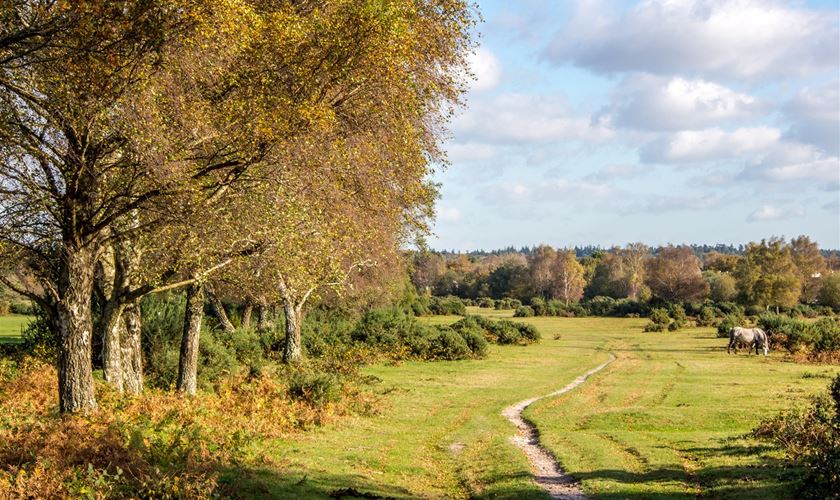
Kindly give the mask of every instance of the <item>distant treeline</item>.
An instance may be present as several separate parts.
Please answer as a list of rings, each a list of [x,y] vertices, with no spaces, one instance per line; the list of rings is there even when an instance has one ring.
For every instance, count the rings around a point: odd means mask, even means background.
[[[570,304],[601,297],[656,304],[684,303],[708,300],[715,302],[735,302],[745,307],[761,310],[771,309],[788,310],[800,304],[840,308],[840,254],[835,250],[822,250],[805,235],[788,240],[778,237],[742,245],[703,245],[650,247],[638,242],[608,249],[590,246],[567,249],[556,249],[546,245],[516,249],[511,248],[490,252],[455,253],[424,250],[412,253],[409,260],[411,279],[420,295],[455,296],[464,299],[515,299],[530,305],[535,297]]]
[[[455,250],[440,250],[434,251],[447,258],[462,255],[469,257],[476,257],[497,256],[511,254],[529,255],[536,251],[540,246],[524,246],[519,248],[509,246],[504,248],[492,250],[475,250],[463,252]],[[692,244],[680,245],[691,249],[694,254],[699,257],[714,252],[726,255],[743,255],[746,250],[747,246],[743,244],[736,245],[719,243],[714,245],[704,244]],[[598,245],[586,245],[570,247],[578,258],[590,256],[609,251],[611,247],[605,247]],[[821,255],[825,258],[833,257],[840,258],[840,250],[834,249],[819,249]],[[651,251],[654,255],[662,248],[667,248],[664,246],[651,247]]]

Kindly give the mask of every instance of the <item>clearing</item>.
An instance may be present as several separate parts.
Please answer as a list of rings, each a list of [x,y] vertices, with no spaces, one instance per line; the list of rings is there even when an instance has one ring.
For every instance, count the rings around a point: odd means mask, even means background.
[[[6,315],[0,316],[0,343],[11,342],[16,342],[20,341],[21,332],[23,327],[27,325],[35,317],[24,315],[10,314]]]
[[[779,454],[744,436],[763,415],[770,415],[825,388],[836,367],[788,363],[772,352],[770,358],[725,355],[726,339],[718,339],[711,328],[689,329],[673,333],[642,333],[646,319],[604,318],[526,318],[544,334],[541,343],[529,346],[492,346],[488,360],[448,362],[412,362],[366,368],[365,373],[380,380],[375,389],[383,396],[384,408],[380,416],[351,418],[291,439],[274,440],[253,451],[270,459],[263,470],[230,472],[227,477],[243,495],[291,495],[304,498],[365,494],[392,497],[477,497],[548,498],[533,481],[527,457],[510,441],[516,429],[500,412],[516,402],[554,392],[615,355],[617,359],[571,392],[539,400],[525,410],[524,417],[536,425],[543,445],[559,458],[566,471],[578,479],[586,494],[594,498],[630,497],[686,498],[708,493],[717,496],[780,498],[792,495],[796,475],[780,467]],[[470,312],[502,317],[512,313],[471,308]],[[435,317],[427,320],[438,323],[454,322],[458,317]]]

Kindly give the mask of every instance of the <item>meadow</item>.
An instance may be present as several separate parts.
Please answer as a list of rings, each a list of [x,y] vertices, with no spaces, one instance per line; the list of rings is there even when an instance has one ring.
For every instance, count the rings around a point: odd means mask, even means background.
[[[32,316],[13,314],[0,316],[0,343],[9,342],[18,342],[20,339],[22,328],[26,326],[33,318]]]
[[[448,362],[407,362],[364,369],[383,401],[383,411],[376,417],[356,417],[295,437],[271,441],[254,451],[271,458],[263,470],[231,471],[226,478],[243,495],[293,495],[304,498],[360,493],[394,497],[469,497],[546,498],[531,481],[527,459],[509,440],[515,429],[499,413],[509,404],[556,390],[614,354],[618,359],[577,389],[560,397],[541,400],[525,411],[525,416],[537,426],[543,442],[594,498],[641,496],[648,498],[685,498],[703,495],[744,498],[757,497],[783,498],[795,494],[797,471],[784,468],[779,452],[745,436],[763,416],[771,415],[824,389],[837,367],[788,363],[778,352],[767,358],[725,355],[725,339],[718,339],[710,327],[666,333],[643,333],[644,319],[610,318],[527,318],[544,334],[541,343],[529,346],[492,346],[489,359]],[[430,323],[450,323],[459,317],[427,317]],[[473,309],[469,312],[502,317],[511,313]]]

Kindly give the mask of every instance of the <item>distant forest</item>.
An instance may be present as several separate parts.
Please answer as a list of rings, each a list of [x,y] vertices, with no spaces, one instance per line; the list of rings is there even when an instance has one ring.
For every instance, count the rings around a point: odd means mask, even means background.
[[[471,257],[497,256],[508,254],[514,254],[531,255],[540,247],[536,245],[517,248],[512,245],[501,249],[487,250],[482,249],[469,251],[445,250],[432,250],[446,257],[464,255]],[[700,257],[711,252],[728,255],[744,255],[748,245],[742,244],[737,245],[731,244],[686,244],[677,246],[690,248],[696,256]],[[569,248],[574,251],[577,258],[581,258],[608,251],[611,248],[598,245],[586,245]],[[820,249],[823,258],[840,257],[840,249]],[[661,248],[666,248],[666,246],[651,247],[654,255],[658,253]]]

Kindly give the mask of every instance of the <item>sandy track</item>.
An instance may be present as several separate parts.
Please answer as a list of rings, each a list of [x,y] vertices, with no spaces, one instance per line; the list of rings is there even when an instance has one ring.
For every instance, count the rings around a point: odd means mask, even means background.
[[[512,438],[512,442],[522,449],[529,459],[535,482],[549,493],[553,499],[585,499],[586,497],[580,487],[569,475],[565,474],[554,456],[540,444],[538,432],[535,426],[523,419],[522,412],[529,406],[540,399],[557,396],[570,391],[584,383],[586,379],[604,368],[616,359],[614,355],[610,354],[610,358],[602,364],[586,372],[561,389],[545,395],[524,400],[519,402],[504,409],[502,414],[516,426],[518,430],[517,435]]]

